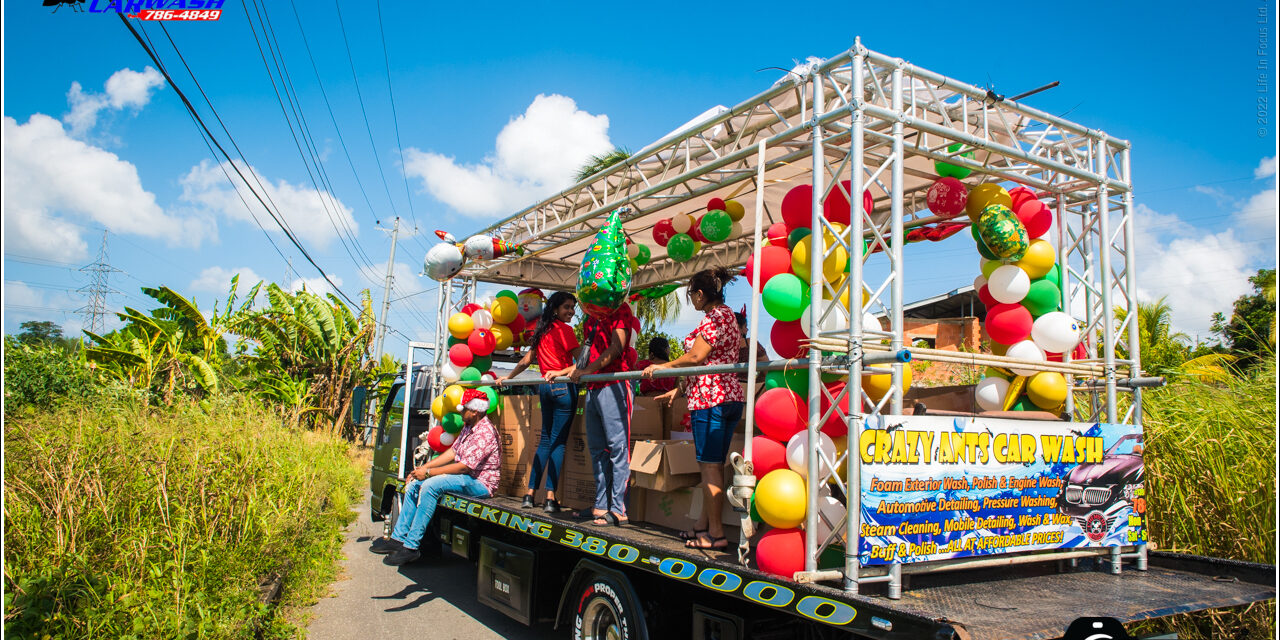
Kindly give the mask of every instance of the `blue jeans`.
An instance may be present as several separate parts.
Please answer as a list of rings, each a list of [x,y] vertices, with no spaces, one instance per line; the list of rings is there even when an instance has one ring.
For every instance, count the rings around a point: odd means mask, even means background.
[[[584,422],[595,478],[595,510],[611,511],[620,516],[627,515],[626,503],[627,485],[630,476],[629,459],[629,440],[632,409],[632,388],[630,382],[614,382],[601,387],[587,390],[584,412]]]
[[[429,477],[425,481],[411,480],[406,486],[399,516],[391,537],[403,544],[405,548],[417,550],[434,513],[439,497],[447,492],[472,497],[487,497],[491,494],[486,487],[470,475],[462,474],[449,474]]]
[[[726,459],[734,431],[744,411],[745,403],[738,401],[720,403],[708,408],[691,411],[691,425],[694,438],[697,461],[703,463],[723,463]]]
[[[542,416],[542,428],[538,446],[534,456],[528,486],[531,491],[537,489],[545,466],[546,472],[546,489],[550,491],[557,490],[565,453],[565,448],[578,400],[578,386],[571,383],[541,384],[538,391],[540,400]]]

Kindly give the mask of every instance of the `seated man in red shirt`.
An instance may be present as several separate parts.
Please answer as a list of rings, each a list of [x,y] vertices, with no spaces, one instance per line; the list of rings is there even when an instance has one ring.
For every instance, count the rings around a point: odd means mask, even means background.
[[[402,565],[417,560],[420,556],[418,547],[432,518],[438,498],[446,492],[475,497],[487,497],[493,494],[499,484],[501,455],[497,430],[486,416],[489,405],[487,394],[469,388],[464,392],[462,414],[464,425],[451,447],[443,453],[408,473],[400,515],[390,539],[379,538],[370,546],[373,553],[391,554],[383,562],[390,565]]]

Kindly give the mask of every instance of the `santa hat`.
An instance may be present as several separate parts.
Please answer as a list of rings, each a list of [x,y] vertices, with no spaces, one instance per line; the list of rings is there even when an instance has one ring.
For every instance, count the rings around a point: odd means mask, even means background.
[[[489,407],[489,398],[485,393],[475,389],[466,389],[463,395],[463,407],[470,410],[486,413]]]
[[[546,297],[544,293],[538,288],[527,288],[522,290],[518,294],[518,296],[535,296],[545,301]]]

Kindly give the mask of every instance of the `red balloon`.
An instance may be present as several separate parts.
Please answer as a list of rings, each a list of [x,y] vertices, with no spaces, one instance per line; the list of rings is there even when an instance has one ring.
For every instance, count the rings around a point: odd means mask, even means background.
[[[1035,192],[1028,188],[1020,186],[1008,192],[1011,199],[1012,209],[1016,211],[1017,207],[1026,200],[1035,198]]]
[[[847,386],[844,381],[832,381],[824,384],[831,397],[836,399],[837,408],[827,419],[821,428],[822,432],[833,438],[849,435],[846,423],[847,410],[849,399],[841,396]],[[821,402],[821,414],[825,416],[831,407],[831,402],[824,393]]]
[[[706,207],[707,211],[720,210],[725,210],[725,200],[718,198],[713,198],[708,201]]]
[[[771,471],[779,469],[788,469],[789,467],[786,457],[786,448],[784,444],[763,436],[754,436],[752,446],[752,458],[754,473],[757,478],[762,478]]]
[[[451,362],[460,369],[469,366],[472,362],[474,357],[470,349],[467,344],[460,343],[451,346],[449,349],[449,357]]]
[[[874,199],[870,193],[869,189],[865,189],[863,195],[863,204],[865,212],[871,212],[874,208]]]
[[[702,216],[690,216],[694,221],[688,233],[688,234],[694,241],[706,243],[708,242],[702,234],[700,227]]]
[[[804,184],[794,187],[786,193],[781,204],[782,216],[788,231],[798,228],[809,228],[811,224],[812,190],[811,185]]]
[[[776,246],[770,245],[762,248],[759,253],[762,261],[760,267],[762,283],[767,283],[769,279],[777,275],[791,272],[791,259],[790,252],[783,246]],[[745,274],[749,283],[752,283],[753,265],[755,256],[750,256],[747,261]]]
[[[1011,345],[1026,339],[1030,336],[1033,323],[1033,319],[1030,312],[1020,304],[998,304],[988,308],[985,324],[985,328],[989,337],[995,342],[1005,345]]]
[[[1088,350],[1083,341],[1074,348],[1072,356],[1073,360],[1081,360],[1089,357]]]
[[[770,245],[775,245],[787,250],[787,242],[789,231],[784,223],[775,223],[767,228],[766,235]]]
[[[977,294],[984,307],[989,310],[1000,303],[990,294],[988,286],[984,284],[978,291]]]
[[[757,565],[761,571],[791,580],[796,572],[805,570],[805,536],[801,529],[793,528],[791,529],[772,529],[762,535],[756,546],[755,556]]]
[[[807,402],[787,387],[776,387],[765,391],[760,395],[755,406],[755,416],[756,424],[765,435],[780,442],[788,441],[794,434],[804,429],[807,418]]]
[[[460,312],[469,316],[475,311],[485,308],[480,305],[474,303],[470,303],[461,308]]]
[[[656,243],[662,247],[666,247],[669,241],[676,233],[673,227],[670,219],[663,219],[656,223],[653,228],[653,237]]]
[[[851,180],[841,181],[840,186],[834,187],[830,190],[823,204],[823,210],[825,218],[830,221],[848,225],[851,219],[851,206],[850,201],[846,194],[851,192]]]
[[[513,320],[507,324],[508,328],[512,331],[513,335],[518,335],[523,331],[526,326],[526,321],[523,316],[517,314]]]
[[[484,329],[476,329],[470,335],[467,340],[467,345],[474,356],[487,356],[492,354],[496,347],[496,339],[490,330]]]
[[[953,177],[944,177],[934,182],[927,192],[927,204],[930,211],[943,218],[953,218],[965,212],[968,196],[968,192],[965,186],[957,179]]]
[[[808,339],[802,329],[800,320],[792,321],[775,321],[771,329],[770,338],[772,346],[781,358],[795,358],[806,352],[807,348],[800,343]]]
[[[1043,203],[1033,198],[1025,201],[1015,209],[1016,215],[1022,222],[1027,231],[1029,238],[1038,238],[1048,231],[1052,225],[1053,217],[1051,210]]]
[[[435,425],[428,431],[427,440],[429,447],[437,453],[441,453],[448,449],[448,447],[442,444],[440,439],[444,432],[442,425]]]

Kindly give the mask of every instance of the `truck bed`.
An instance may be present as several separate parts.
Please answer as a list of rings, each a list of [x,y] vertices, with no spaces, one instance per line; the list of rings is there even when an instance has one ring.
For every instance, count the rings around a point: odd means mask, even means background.
[[[1127,565],[1119,576],[1094,568],[1092,560],[1082,560],[1079,567],[1060,573],[1056,562],[911,576],[900,600],[886,598],[884,585],[864,585],[856,597],[824,584],[800,584],[738,565],[735,553],[705,552],[686,548],[672,530],[644,523],[620,527],[596,527],[565,514],[549,515],[540,510],[524,510],[517,498],[499,497],[480,499],[446,496],[440,506],[480,520],[552,542],[598,538],[609,544],[595,546],[602,560],[625,564],[697,586],[708,576],[701,586],[739,598],[750,607],[764,599],[782,602],[773,586],[794,592],[794,597],[777,608],[830,624],[848,616],[839,626],[872,637],[894,638],[1059,639],[1073,619],[1085,616],[1105,616],[1128,622],[1199,610],[1239,605],[1275,598],[1274,567],[1152,551],[1145,573]],[[638,549],[638,558],[626,550]]]

